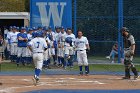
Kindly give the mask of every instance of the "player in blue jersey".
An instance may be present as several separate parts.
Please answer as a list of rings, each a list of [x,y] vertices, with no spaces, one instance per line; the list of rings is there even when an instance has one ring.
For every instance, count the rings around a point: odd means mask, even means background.
[[[20,60],[25,67],[26,52],[27,42],[28,40],[27,33],[25,33],[26,29],[25,27],[21,27],[21,31],[20,32],[17,36],[18,42],[18,48],[17,61],[17,66],[19,66]]]

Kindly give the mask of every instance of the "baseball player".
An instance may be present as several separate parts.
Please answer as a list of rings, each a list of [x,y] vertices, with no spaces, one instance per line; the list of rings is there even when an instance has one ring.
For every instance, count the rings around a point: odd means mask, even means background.
[[[65,37],[66,33],[64,28],[62,26],[61,28],[61,34],[60,32],[59,37],[58,50],[58,54],[57,52],[58,58],[58,62],[59,62],[58,66],[62,66],[62,64],[65,70],[66,68],[66,63],[64,59],[64,51]]]
[[[31,28],[33,29],[32,36],[34,39],[36,37],[36,33],[37,31],[36,27]]]
[[[122,34],[124,38],[124,52],[125,58],[124,59],[125,73],[125,77],[122,78],[125,79],[130,79],[130,75],[131,77],[130,72],[130,68],[134,74],[134,79],[137,79],[139,76],[137,70],[132,62],[133,61],[133,57],[135,52],[135,41],[133,35],[130,34],[128,28],[124,27],[121,29],[122,33]]]
[[[4,47],[4,43],[5,43],[3,38],[1,34],[0,35],[0,61],[2,61],[3,57]]]
[[[45,68],[46,68],[50,69],[50,65],[49,67],[50,63],[50,57],[51,59],[50,49],[50,40],[48,34],[48,28],[43,29],[45,30],[45,37],[44,37],[46,41],[48,48],[44,53],[44,64]]]
[[[80,71],[80,75],[83,75],[83,71],[82,66],[85,66],[85,74],[88,75],[89,71],[89,69],[87,55],[86,51],[87,49],[90,50],[89,44],[87,38],[83,36],[83,35],[82,31],[78,31],[78,36],[75,41],[75,46],[77,53],[77,58]]]
[[[30,50],[33,52],[33,61],[35,65],[35,74],[33,80],[35,85],[38,84],[39,80],[40,73],[42,69],[44,56],[43,54],[45,50],[46,52],[47,48],[47,44],[45,39],[43,37],[42,39],[42,34],[38,32],[36,34],[37,37],[31,40],[28,45]]]
[[[10,31],[6,28],[5,27],[4,34],[4,40],[5,42],[4,47],[4,51],[5,59],[8,60],[10,55],[8,42],[7,36],[9,32]]]
[[[66,65],[70,66],[71,69],[73,66],[73,59],[74,53],[74,49],[75,45],[74,47],[75,36],[72,32],[72,31],[69,27],[67,30],[67,34],[65,36],[65,45],[64,43],[65,49],[65,58],[68,62],[68,64]]]
[[[56,30],[54,44],[55,50],[55,54],[56,60],[58,57],[58,66],[60,66],[61,62],[61,57],[57,55],[62,51],[59,51],[60,47],[61,48],[59,44],[60,42],[60,37],[61,31],[61,27],[55,27]]]
[[[28,49],[30,48],[26,48],[26,53],[27,61],[26,59],[28,65],[29,64],[32,62],[32,52]],[[27,35],[28,41],[29,42],[33,39],[32,32],[33,34],[33,29],[31,28],[30,27]]]
[[[55,41],[54,43],[55,38],[55,34],[52,30],[51,27],[48,27],[48,36],[50,40],[50,51],[52,58],[53,56],[54,65],[56,65],[56,61],[55,50],[55,45],[54,47],[55,43],[54,45]]]
[[[20,32],[17,32],[17,30],[16,26],[13,26],[11,34],[10,32],[8,36],[7,35],[9,46],[10,44],[10,50],[11,62],[14,62],[16,60],[17,54],[17,34]]]
[[[10,36],[12,32],[12,28],[14,27],[10,26],[9,28],[9,32],[7,34],[6,42],[6,46],[8,57],[9,59],[10,57],[10,38],[8,41],[8,39]]]
[[[19,66],[19,65],[20,60],[25,67],[25,62],[27,58],[26,57],[26,52],[27,42],[28,40],[27,33],[24,32],[26,32],[26,28],[25,27],[21,27],[21,30],[19,34],[17,34],[18,43],[18,47],[17,60],[17,66]]]

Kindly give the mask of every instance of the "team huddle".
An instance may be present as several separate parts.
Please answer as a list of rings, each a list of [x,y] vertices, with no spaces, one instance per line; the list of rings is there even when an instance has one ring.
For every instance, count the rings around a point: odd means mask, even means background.
[[[34,28],[21,27],[20,29],[15,26],[11,27],[10,26],[10,31],[8,32],[6,37],[7,43],[7,50],[10,51],[10,60],[16,62],[17,66],[20,66],[20,63],[24,64],[22,65],[29,64],[33,61],[35,66],[35,74],[34,79],[36,83],[38,82],[40,74],[41,71],[43,66],[49,68],[49,66],[51,62],[51,57],[53,60],[53,64],[59,66],[63,66],[63,67],[65,70],[67,66],[68,67],[72,68],[75,55],[77,55],[77,59],[80,71],[80,75],[83,75],[83,71],[82,67],[84,64],[85,68],[85,74],[88,75],[89,71],[87,56],[86,50],[88,49],[89,51],[89,44],[87,38],[83,36],[83,35],[82,31],[78,31],[78,35],[77,39],[73,33],[71,28],[64,29],[63,27],[55,27],[55,32],[54,30],[53,32],[51,27],[43,27],[39,26],[38,28],[32,27]]]

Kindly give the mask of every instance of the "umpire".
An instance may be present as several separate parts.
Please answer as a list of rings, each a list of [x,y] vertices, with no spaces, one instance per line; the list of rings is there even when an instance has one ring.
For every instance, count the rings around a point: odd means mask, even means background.
[[[137,71],[133,63],[132,63],[135,50],[135,41],[133,35],[130,34],[128,28],[124,27],[121,29],[122,33],[122,34],[124,38],[124,54],[125,58],[124,59],[125,73],[125,77],[122,78],[125,79],[130,79],[131,78],[130,75],[131,77],[130,72],[131,69],[134,74],[134,79],[137,79],[139,76]]]

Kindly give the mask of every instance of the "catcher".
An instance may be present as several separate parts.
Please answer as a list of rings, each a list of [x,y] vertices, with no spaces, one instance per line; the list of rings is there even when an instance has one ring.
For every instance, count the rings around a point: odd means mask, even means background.
[[[133,63],[132,63],[135,50],[135,41],[133,35],[130,34],[128,28],[124,27],[121,29],[122,33],[122,34],[124,38],[124,52],[125,58],[124,59],[125,73],[125,77],[122,78],[125,79],[130,79],[131,78],[130,75],[131,77],[130,72],[130,68],[134,74],[134,78],[135,80],[139,77],[138,72],[135,67]]]

